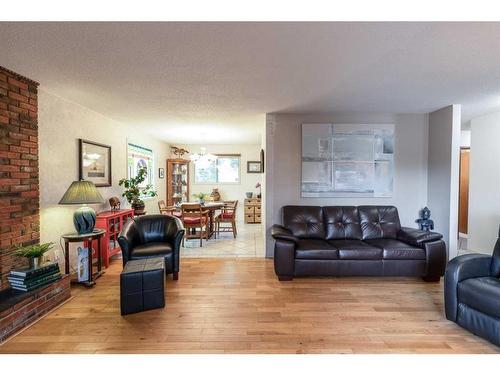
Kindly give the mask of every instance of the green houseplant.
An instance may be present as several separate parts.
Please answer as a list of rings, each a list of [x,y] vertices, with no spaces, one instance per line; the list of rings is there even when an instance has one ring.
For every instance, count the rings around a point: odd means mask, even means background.
[[[207,194],[203,193],[199,192],[201,193],[196,193],[192,194],[193,196],[193,197],[197,198],[198,202],[201,204],[205,203],[204,202],[204,200]]]
[[[140,213],[144,212],[145,203],[140,197],[148,196],[152,197],[157,196],[157,192],[153,188],[152,184],[149,184],[142,188],[140,186],[145,180],[147,176],[147,169],[144,167],[140,168],[136,176],[128,179],[121,179],[119,182],[119,186],[123,186],[125,190],[121,196],[125,197],[136,213]]]
[[[28,258],[30,268],[36,268],[41,265],[43,256],[45,253],[53,248],[54,244],[53,242],[48,242],[50,243],[36,244],[30,245],[17,247],[16,251],[13,253],[15,256]]]

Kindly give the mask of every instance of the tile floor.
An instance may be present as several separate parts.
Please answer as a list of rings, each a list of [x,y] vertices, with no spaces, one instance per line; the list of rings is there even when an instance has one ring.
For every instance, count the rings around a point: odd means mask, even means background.
[[[195,239],[185,240],[184,247],[181,247],[181,257],[244,257],[248,258],[255,257],[265,257],[265,252],[263,238],[263,227],[259,224],[245,224],[240,221],[237,225],[238,234],[235,240],[232,233],[220,233],[216,240],[213,237],[207,241],[203,240],[203,247],[199,246],[199,239]]]

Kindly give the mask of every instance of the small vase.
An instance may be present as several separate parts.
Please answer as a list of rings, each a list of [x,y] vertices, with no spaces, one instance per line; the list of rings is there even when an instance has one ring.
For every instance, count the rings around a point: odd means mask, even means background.
[[[203,199],[199,199],[199,204],[203,205],[205,202],[205,200]]]
[[[29,260],[29,265],[30,269],[36,269],[40,267],[42,263],[42,257],[34,257],[32,258],[28,258]]]

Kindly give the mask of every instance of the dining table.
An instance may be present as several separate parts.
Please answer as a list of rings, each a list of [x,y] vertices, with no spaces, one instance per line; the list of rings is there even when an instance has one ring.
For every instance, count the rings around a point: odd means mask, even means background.
[[[201,205],[204,210],[208,211],[208,216],[209,220],[208,227],[208,238],[211,238],[215,232],[214,227],[215,222],[214,218],[215,214],[215,211],[220,210],[224,207],[225,203],[222,201],[213,201],[211,202],[206,202],[202,204]],[[194,202],[185,202],[188,204],[192,204]],[[183,204],[182,202],[180,206]]]

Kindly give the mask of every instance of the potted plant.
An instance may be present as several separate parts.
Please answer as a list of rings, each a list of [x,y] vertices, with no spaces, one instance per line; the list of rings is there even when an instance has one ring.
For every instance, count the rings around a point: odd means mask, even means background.
[[[122,196],[126,198],[129,203],[134,210],[136,214],[140,214],[144,212],[145,204],[141,197],[148,196],[153,197],[158,195],[151,184],[145,185],[147,186],[141,188],[140,186],[145,180],[147,176],[147,169],[143,167],[139,169],[139,170],[136,176],[128,179],[121,179],[119,182],[119,186],[124,186],[125,190],[122,195]]]
[[[28,258],[29,262],[29,268],[38,268],[42,264],[43,256],[45,253],[53,248],[54,244],[53,242],[48,242],[50,243],[36,244],[18,247],[14,253],[15,256]]]
[[[202,193],[196,193],[192,195],[196,198],[197,198],[197,199],[200,204],[204,204],[205,202],[204,197],[205,199],[206,194]]]

